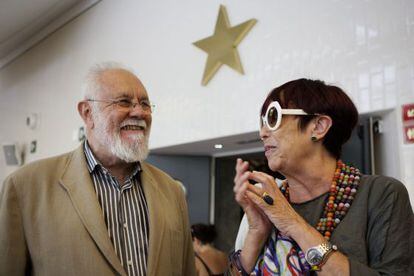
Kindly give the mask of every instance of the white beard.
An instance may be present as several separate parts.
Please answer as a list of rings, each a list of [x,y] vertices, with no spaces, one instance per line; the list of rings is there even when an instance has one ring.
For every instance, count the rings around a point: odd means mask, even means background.
[[[93,118],[95,123],[96,139],[98,139],[102,145],[108,146],[112,154],[118,158],[128,163],[131,163],[145,160],[149,154],[148,145],[150,127],[146,126],[146,134],[141,133],[136,135],[131,143],[124,143],[121,138],[120,133],[120,126],[116,126],[114,132],[109,131],[109,126],[106,120],[103,116],[93,114]],[[129,119],[124,122],[124,126],[126,122],[132,123],[143,123],[146,125],[144,120]]]
[[[128,143],[123,143],[120,136],[120,132],[114,133],[114,143],[110,143],[110,149],[113,154],[122,160],[128,163],[136,162],[145,160],[147,158],[149,150],[148,149],[148,136],[142,133],[138,134],[132,144]]]

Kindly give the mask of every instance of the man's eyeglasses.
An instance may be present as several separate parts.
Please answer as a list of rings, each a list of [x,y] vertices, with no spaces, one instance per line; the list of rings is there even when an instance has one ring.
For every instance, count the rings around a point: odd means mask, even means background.
[[[86,101],[93,102],[99,102],[106,103],[109,105],[107,106],[113,105],[119,109],[125,111],[129,111],[133,109],[138,105],[140,105],[140,106],[144,112],[146,112],[151,113],[156,105],[151,104],[149,100],[145,99],[141,100],[137,102],[131,101],[130,99],[110,100],[87,99]]]
[[[304,111],[305,110],[299,109],[282,109],[280,105],[277,101],[272,101],[269,105],[263,117],[262,115],[260,121],[260,125],[261,129],[265,124],[270,131],[275,131],[280,126],[282,118],[282,115],[315,115],[313,114],[309,114]]]

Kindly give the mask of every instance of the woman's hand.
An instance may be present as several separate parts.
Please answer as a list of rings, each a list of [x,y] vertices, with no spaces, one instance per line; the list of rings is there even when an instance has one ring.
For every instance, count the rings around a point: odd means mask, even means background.
[[[238,203],[243,209],[247,217],[249,226],[249,234],[255,234],[253,235],[264,242],[267,238],[270,232],[271,228],[271,224],[269,220],[260,208],[247,197],[246,193],[251,185],[247,179],[251,179],[251,173],[252,172],[248,171],[249,163],[239,158],[238,157],[236,165],[236,174],[234,180],[234,187],[235,199]]]
[[[256,263],[258,257],[271,231],[272,225],[267,217],[260,208],[247,197],[246,193],[251,185],[248,180],[251,176],[251,172],[248,171],[249,164],[241,159],[239,157],[236,164],[236,175],[234,179],[234,187],[235,199],[243,209],[248,219],[249,229],[245,239],[242,251],[240,257],[241,263],[244,269],[248,272],[252,271]]]
[[[301,216],[296,213],[279,189],[273,177],[265,173],[255,171],[248,174],[248,178],[256,181],[262,183],[262,188],[256,186],[250,185],[245,193],[250,203],[254,203],[255,207],[260,209],[277,229],[284,234],[292,237],[294,232],[304,228],[307,224]],[[266,192],[273,200],[273,205],[270,205],[263,200],[263,194]]]

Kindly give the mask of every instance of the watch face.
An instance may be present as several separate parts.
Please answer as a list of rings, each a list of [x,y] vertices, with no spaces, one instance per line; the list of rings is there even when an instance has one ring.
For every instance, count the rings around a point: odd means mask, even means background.
[[[323,259],[323,257],[321,253],[316,249],[313,249],[309,250],[307,255],[307,259],[310,265],[319,265]]]

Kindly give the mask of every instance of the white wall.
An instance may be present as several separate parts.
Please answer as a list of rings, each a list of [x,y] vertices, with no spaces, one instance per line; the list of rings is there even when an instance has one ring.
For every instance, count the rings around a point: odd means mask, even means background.
[[[38,139],[38,153],[27,156],[28,161],[68,151],[78,144],[72,140],[72,132],[82,124],[76,111],[76,103],[80,96],[82,79],[88,67],[95,62],[111,60],[120,61],[134,68],[143,81],[157,106],[154,116],[151,148],[161,147],[217,137],[255,131],[258,126],[258,108],[270,89],[292,79],[302,77],[319,78],[341,86],[349,93],[362,113],[391,109],[400,115],[402,103],[414,102],[414,1],[410,0],[287,1],[277,0],[180,1],[166,0],[116,1],[104,0],[58,31],[0,71],[0,142],[13,141],[28,143],[33,139]],[[231,24],[235,25],[254,17],[259,21],[238,47],[246,75],[241,75],[224,66],[206,87],[200,85],[206,59],[206,54],[191,44],[212,34],[220,3],[227,7]],[[399,161],[402,178],[414,198],[414,145],[403,145],[401,116],[397,116],[397,136],[394,153]],[[34,131],[25,126],[25,116],[32,112],[41,113],[41,126]],[[5,166],[4,159],[0,155],[0,181],[14,168]]]

